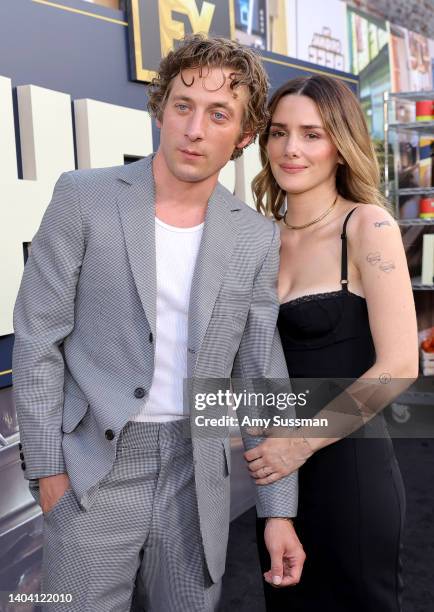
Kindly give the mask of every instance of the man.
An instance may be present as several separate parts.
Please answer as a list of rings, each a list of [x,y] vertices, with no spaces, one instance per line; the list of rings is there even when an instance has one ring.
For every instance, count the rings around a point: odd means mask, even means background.
[[[72,593],[67,610],[118,612],[130,609],[134,586],[136,608],[161,612],[208,611],[216,609],[224,569],[229,521],[230,448],[228,439],[184,437],[183,378],[288,377],[275,326],[278,309],[275,285],[278,265],[279,236],[274,224],[257,214],[216,182],[222,166],[242,152],[266,121],[267,76],[255,54],[234,42],[194,35],[162,61],[159,74],[150,87],[149,104],[162,134],[157,154],[128,166],[65,173],[59,180],[32,247],[15,308],[14,388],[22,440],[23,470],[44,513],[43,592]],[[305,555],[288,518],[296,514],[296,481],[293,476],[257,490],[258,515],[270,517],[266,535],[272,561],[270,579],[282,586],[298,582]]]

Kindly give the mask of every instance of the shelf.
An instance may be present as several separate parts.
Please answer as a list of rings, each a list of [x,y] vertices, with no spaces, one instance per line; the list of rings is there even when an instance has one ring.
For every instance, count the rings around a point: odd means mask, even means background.
[[[434,226],[434,219],[425,219],[415,218],[413,219],[400,219],[397,221],[400,226]]]
[[[423,405],[434,406],[434,391],[423,393],[425,392],[413,391],[410,390],[405,392],[395,400],[397,403],[418,405]]]
[[[420,92],[404,92],[388,93],[388,97],[396,99],[397,98],[401,98],[414,101],[418,101],[425,100],[434,99],[434,91],[424,91]]]
[[[426,405],[430,406],[434,406],[434,376],[426,376],[420,375],[418,379],[401,395],[395,400],[397,403]]]
[[[414,290],[426,290],[430,291],[434,290],[434,284],[422,284],[421,281],[421,277],[412,277],[411,280],[412,286]]]
[[[434,121],[414,121],[416,122],[400,123],[389,123],[389,129],[403,130],[416,131],[434,132]]]
[[[394,215],[404,237],[407,241],[412,240],[412,234],[417,234],[419,239],[421,233],[432,233],[434,218],[400,218],[402,212],[401,205],[401,196],[434,197],[434,186],[422,187],[399,187],[401,153],[400,152],[400,132],[408,131],[411,141],[419,141],[416,145],[416,159],[412,160],[417,166],[420,160],[420,137],[426,134],[434,138],[434,119],[429,121],[418,121],[400,122],[396,116],[393,122],[388,122],[391,116],[390,111],[397,108],[396,101],[400,99],[416,102],[426,100],[434,101],[434,90],[431,91],[384,93],[383,97],[384,127],[384,176],[383,187],[386,195],[394,209]],[[429,284],[422,284],[420,275],[411,279],[413,292],[417,291],[421,303],[426,307],[425,302],[430,304],[433,293],[427,294],[419,294],[420,290],[434,292],[434,282]],[[432,376],[429,403],[434,404],[434,378]],[[406,393],[407,397],[413,396],[414,392],[413,388]],[[423,393],[422,403],[427,402]]]
[[[434,187],[415,187],[413,188],[399,188],[398,191],[399,195],[433,195],[434,197]]]

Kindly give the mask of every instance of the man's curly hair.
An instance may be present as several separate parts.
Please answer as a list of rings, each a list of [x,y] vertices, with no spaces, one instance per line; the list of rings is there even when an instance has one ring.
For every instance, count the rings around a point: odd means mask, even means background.
[[[239,86],[244,85],[248,88],[250,95],[245,111],[241,134],[253,134],[252,143],[260,131],[266,128],[268,122],[267,97],[269,84],[267,75],[259,57],[253,50],[229,39],[214,37],[209,38],[202,34],[187,35],[178,47],[161,60],[157,76],[152,79],[148,86],[148,108],[152,115],[161,121],[165,105],[170,92],[172,81],[180,73],[184,84],[189,85],[182,77],[182,71],[191,68],[199,68],[201,77],[203,70],[217,67],[233,69],[230,75],[230,87],[233,91]],[[242,155],[242,149],[236,148],[233,153],[231,159],[235,159]]]

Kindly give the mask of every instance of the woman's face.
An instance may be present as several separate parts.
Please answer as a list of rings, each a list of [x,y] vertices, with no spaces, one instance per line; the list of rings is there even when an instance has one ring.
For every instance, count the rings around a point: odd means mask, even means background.
[[[280,99],[273,115],[267,145],[267,150],[272,172],[281,189],[289,193],[302,193],[310,190],[322,184],[330,184],[335,185],[335,177],[339,156],[337,149],[326,132],[316,105],[308,96],[291,94]]]

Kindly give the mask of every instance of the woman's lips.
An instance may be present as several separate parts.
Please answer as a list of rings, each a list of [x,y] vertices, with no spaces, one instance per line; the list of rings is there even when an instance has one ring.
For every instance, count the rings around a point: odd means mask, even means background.
[[[303,166],[287,165],[281,165],[280,168],[285,172],[291,174],[296,174],[301,172],[305,170],[307,167]]]

